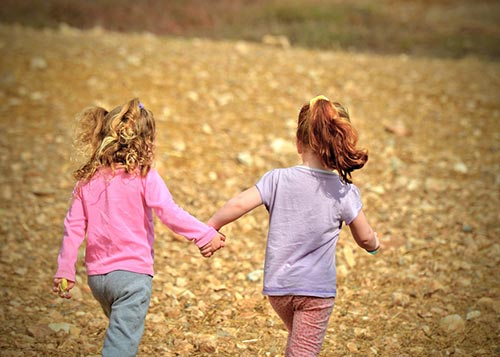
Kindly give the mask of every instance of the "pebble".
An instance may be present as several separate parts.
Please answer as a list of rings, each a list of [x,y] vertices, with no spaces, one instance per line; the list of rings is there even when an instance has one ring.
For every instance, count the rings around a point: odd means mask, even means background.
[[[30,65],[31,69],[38,70],[43,70],[47,68],[48,67],[47,62],[44,58],[39,56],[36,56],[31,58]]]
[[[296,152],[296,148],[292,142],[289,141],[291,140],[287,140],[280,138],[275,138],[271,143],[271,147],[274,153],[281,154],[294,153]]]
[[[445,317],[440,320],[440,326],[443,331],[447,333],[455,333],[462,332],[465,328],[465,323],[461,316],[457,314],[452,314],[454,315],[449,315]]]
[[[431,336],[432,332],[431,334],[431,330],[429,326],[425,325],[423,327],[422,325],[422,330],[426,336],[429,336],[427,337]]]
[[[216,352],[217,346],[217,344],[216,337],[211,335],[197,335],[196,338],[198,349],[201,353],[208,353],[212,354]]]
[[[468,172],[468,168],[465,163],[461,162],[457,162],[459,163],[454,164],[453,169],[454,171],[459,173],[466,174]]]
[[[477,306],[483,310],[488,310],[493,311],[497,313],[500,313],[500,301],[496,301],[491,298],[487,297],[482,297],[484,298],[480,298],[477,302]]]
[[[186,150],[187,146],[185,142],[179,139],[173,142],[173,144],[174,150],[178,152],[184,152]]]
[[[27,329],[27,334],[32,337],[39,338],[47,336],[53,333],[53,331],[48,325],[44,324],[35,324],[37,325],[28,326]]]
[[[244,151],[246,152],[240,152],[237,156],[236,158],[239,163],[244,165],[247,166],[252,166],[252,165],[254,161],[252,155],[248,152]]]
[[[249,281],[256,282],[260,280],[263,275],[264,271],[261,269],[257,269],[247,274],[246,279]]]
[[[359,351],[358,347],[355,343],[351,342],[349,342],[347,343],[347,347],[349,351],[349,352],[353,353],[357,353]]]
[[[470,233],[474,231],[473,230],[472,226],[471,226],[467,224],[463,224],[462,227],[462,231],[466,233]]]
[[[480,316],[481,314],[481,312],[477,310],[472,310],[474,311],[469,311],[466,316],[466,320],[472,320]]]
[[[391,295],[391,302],[392,306],[400,306],[404,307],[409,305],[410,301],[410,297],[407,294],[399,292],[396,292]]]
[[[67,323],[49,323],[48,326],[52,331],[57,332],[61,330],[62,330],[67,333],[69,333],[70,329],[72,326],[71,324]]]

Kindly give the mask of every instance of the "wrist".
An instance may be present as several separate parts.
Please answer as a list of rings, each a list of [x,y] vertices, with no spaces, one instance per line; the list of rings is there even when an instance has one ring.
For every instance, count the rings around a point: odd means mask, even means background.
[[[371,254],[376,254],[378,251],[380,247],[380,243],[378,238],[376,234],[375,233],[374,239],[375,237],[375,241],[374,248],[366,248],[366,251]]]

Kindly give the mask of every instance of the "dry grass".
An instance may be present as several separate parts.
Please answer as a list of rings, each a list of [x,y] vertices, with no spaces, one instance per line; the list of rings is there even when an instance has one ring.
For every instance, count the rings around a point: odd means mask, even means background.
[[[327,49],[337,49],[375,53],[405,53],[411,55],[461,58],[468,55],[497,60],[500,56],[500,47],[498,39],[500,35],[500,2],[492,0],[442,0],[434,1],[412,0],[408,1],[394,0],[371,1],[367,0],[274,0],[270,1],[218,0],[213,1],[195,0],[170,1],[154,0],[137,1],[120,0],[77,1],[71,0],[4,0],[0,9],[0,21],[8,23],[19,23],[36,27],[58,27],[61,22],[80,28],[90,28],[97,26],[116,31],[137,32],[145,31],[160,35],[170,35],[219,39],[241,39],[260,42],[264,35],[282,35],[287,37],[293,46]]]

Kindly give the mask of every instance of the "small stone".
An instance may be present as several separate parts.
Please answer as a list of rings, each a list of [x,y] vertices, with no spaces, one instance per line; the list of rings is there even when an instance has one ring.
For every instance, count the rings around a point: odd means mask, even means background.
[[[350,342],[346,345],[348,349],[351,353],[357,353],[359,350],[356,344],[352,342]]]
[[[425,325],[423,327],[422,325],[422,330],[426,336],[430,337],[431,335],[431,330],[429,326]]]
[[[138,67],[141,66],[142,62],[142,58],[140,56],[134,55],[127,55],[126,60],[128,64]]]
[[[19,267],[15,268],[15,273],[18,275],[23,276],[27,274],[28,269],[25,267]]]
[[[27,334],[30,336],[35,338],[39,338],[47,336],[53,333],[53,329],[51,329],[48,325],[44,324],[38,324],[36,325],[28,326],[27,329]]]
[[[385,190],[383,186],[379,185],[371,187],[371,191],[379,195],[386,193],[385,192]]]
[[[176,280],[176,286],[180,287],[184,287],[187,286],[188,282],[186,278],[184,277],[178,277]]]
[[[237,159],[238,162],[246,166],[250,166],[252,165],[254,161],[253,158],[249,152],[242,152],[238,154],[236,159]]]
[[[260,280],[263,275],[263,270],[261,269],[257,269],[247,274],[246,279],[249,281],[256,282]]]
[[[197,336],[198,344],[198,350],[203,353],[215,353],[217,348],[216,337],[209,335],[203,335],[201,336]]]
[[[210,181],[216,181],[218,178],[218,176],[216,172],[212,171],[211,170],[208,174],[208,179],[209,177]]]
[[[455,172],[466,174],[468,171],[468,169],[465,163],[461,162],[457,162],[459,163],[454,164],[453,168]]]
[[[32,91],[29,95],[29,98],[34,101],[39,101],[43,100],[46,96],[44,93],[37,91],[33,92]]]
[[[202,132],[208,135],[209,135],[213,134],[213,130],[211,126],[209,124],[205,123],[204,123],[202,127]]]
[[[445,317],[441,319],[440,324],[441,329],[445,332],[448,333],[453,333],[462,332],[465,328],[465,323],[461,316],[457,314],[453,314]]]
[[[500,313],[500,301],[496,301],[491,298],[487,297],[482,297],[484,298],[479,299],[477,303],[477,306],[481,308],[483,310],[489,310],[497,312],[495,313]]]
[[[440,282],[436,280],[432,280],[426,287],[425,285],[424,294],[424,295],[429,296],[439,291],[444,291],[444,287]]]
[[[466,320],[472,320],[480,316],[481,314],[481,312],[477,310],[473,310],[473,311],[468,312],[466,316]]]
[[[37,56],[32,58],[31,57],[30,65],[31,69],[38,70],[43,70],[47,68],[48,67],[47,62],[43,57]]]
[[[288,140],[287,140],[280,138],[275,138],[271,143],[271,147],[273,151],[274,152],[278,154],[296,153],[296,148],[293,144],[293,143]]]
[[[399,292],[396,292],[391,295],[392,300],[392,306],[400,306],[404,307],[409,305],[410,299],[409,295]]]
[[[49,326],[48,327],[55,332],[61,331],[62,330],[68,334],[72,325],[68,323],[51,323],[47,325]]]
[[[355,327],[353,332],[357,339],[358,338],[362,338],[367,336],[367,330],[362,328]]]
[[[69,334],[71,337],[76,338],[80,337],[81,331],[81,329],[73,325],[70,326]]]
[[[249,47],[247,43],[243,41],[237,41],[235,45],[235,48],[238,53],[245,55],[250,51]]]
[[[196,295],[192,292],[190,290],[186,290],[180,294],[180,297],[184,297],[190,299],[195,299],[196,297]]]
[[[179,152],[183,152],[185,151],[187,146],[185,142],[181,140],[178,140],[173,143],[174,149],[175,151]]]
[[[199,100],[199,94],[197,92],[193,91],[189,91],[187,94],[187,96],[191,101],[196,102]]]
[[[473,230],[472,226],[471,226],[467,224],[463,224],[462,227],[462,231],[466,233],[470,233],[474,231]]]

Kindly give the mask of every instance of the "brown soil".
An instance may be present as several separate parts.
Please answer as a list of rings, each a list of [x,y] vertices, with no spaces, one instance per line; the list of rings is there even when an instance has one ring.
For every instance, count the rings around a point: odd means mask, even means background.
[[[62,222],[68,206],[73,184],[71,172],[77,165],[72,147],[73,119],[76,113],[91,103],[110,108],[136,96],[157,115],[159,131],[156,165],[180,206],[204,220],[230,196],[249,186],[270,168],[296,164],[298,158],[293,149],[295,119],[301,104],[320,92],[347,104],[360,134],[360,143],[370,151],[370,163],[353,178],[361,190],[368,218],[382,237],[383,250],[375,257],[356,247],[348,232],[343,232],[338,249],[339,292],[321,356],[366,355],[397,356],[491,356],[500,354],[499,335],[500,291],[498,282],[500,254],[499,234],[500,136],[500,64],[476,59],[446,60],[392,56],[370,56],[351,53],[285,49],[249,43],[167,39],[148,35],[125,35],[98,30],[82,31],[62,26],[59,30],[36,31],[14,26],[0,26],[0,122],[1,238],[0,355],[5,356],[82,356],[99,355],[107,322],[88,289],[82,258],[78,264],[78,283],[73,300],[58,299],[50,290],[62,233]],[[202,259],[195,247],[158,223],[153,297],[139,356],[282,356],[286,338],[285,329],[261,293],[261,278],[257,272],[263,267],[267,213],[260,208],[225,229],[228,246],[211,259]],[[257,276],[256,282],[249,279],[250,272]]]

